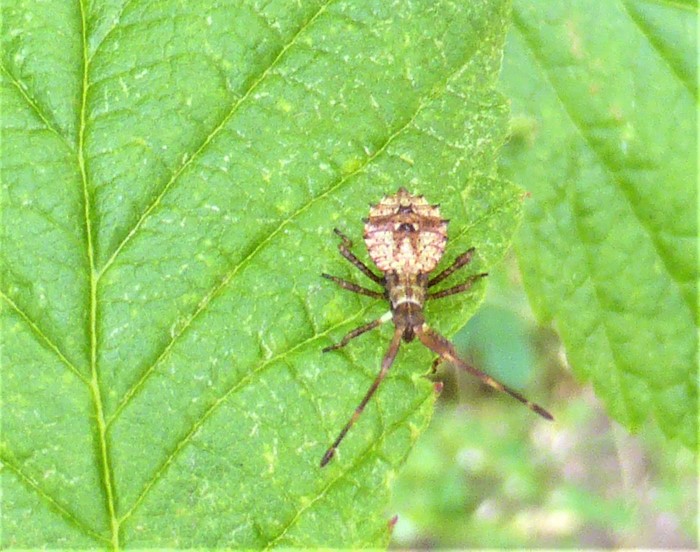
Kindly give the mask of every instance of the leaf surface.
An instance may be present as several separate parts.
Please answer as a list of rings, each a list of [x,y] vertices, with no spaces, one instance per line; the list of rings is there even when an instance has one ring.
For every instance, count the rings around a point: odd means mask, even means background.
[[[697,441],[697,272],[696,109],[697,101],[696,32],[697,4],[693,2],[654,2],[627,0],[608,2],[551,0],[541,5],[515,1],[503,77],[506,89],[513,98],[514,136],[503,161],[506,174],[531,192],[517,249],[526,288],[539,317],[555,322],[565,343],[570,363],[578,375],[592,382],[612,417],[633,430],[651,415],[667,436],[695,448]]]
[[[3,547],[163,547],[376,546],[388,542],[388,485],[431,414],[433,386],[422,377],[431,358],[414,343],[403,348],[393,371],[328,468],[318,469],[320,458],[375,377],[390,328],[364,336],[343,351],[321,356],[321,349],[357,325],[385,313],[386,306],[332,287],[319,276],[324,271],[361,281],[337,253],[334,226],[355,238],[362,258],[361,227],[369,203],[403,185],[439,203],[451,221],[447,262],[473,244],[479,252],[468,272],[484,271],[502,256],[516,224],[520,198],[516,189],[496,176],[495,156],[505,137],[507,106],[493,89],[501,60],[507,2],[481,1],[462,6],[449,2],[326,2],[70,2],[47,9],[39,2],[6,2],[3,8],[2,106],[3,233],[2,261]],[[437,328],[448,334],[464,323],[484,291],[481,283],[470,296],[445,300],[427,312]]]

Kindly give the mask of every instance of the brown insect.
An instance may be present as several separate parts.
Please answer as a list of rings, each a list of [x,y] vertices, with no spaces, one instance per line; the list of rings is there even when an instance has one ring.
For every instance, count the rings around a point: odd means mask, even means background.
[[[423,308],[426,301],[445,297],[466,291],[478,280],[485,277],[487,273],[474,274],[462,283],[439,291],[428,291],[470,262],[474,253],[474,247],[458,256],[452,264],[433,277],[428,278],[443,256],[447,240],[447,220],[441,218],[439,206],[428,204],[423,196],[411,194],[401,186],[396,194],[386,197],[370,208],[369,218],[364,220],[364,239],[370,256],[383,275],[377,275],[351,252],[352,243],[341,231],[334,229],[342,240],[338,247],[341,254],[364,274],[383,288],[381,292],[365,288],[346,280],[326,274],[321,275],[333,281],[346,290],[390,302],[391,310],[381,317],[350,331],[339,343],[322,349],[326,352],[344,347],[351,340],[391,320],[396,329],[381,364],[381,370],[346,425],[321,460],[321,468],[329,462],[348,431],[354,424],[388,372],[396,357],[402,339],[408,343],[416,337],[427,347],[438,355],[437,361],[447,361],[465,370],[493,388],[508,394],[548,420],[554,419],[546,410],[458,357],[453,344],[425,324]]]

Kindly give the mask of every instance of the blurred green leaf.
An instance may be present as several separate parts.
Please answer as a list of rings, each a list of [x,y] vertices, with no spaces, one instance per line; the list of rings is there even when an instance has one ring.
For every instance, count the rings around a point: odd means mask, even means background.
[[[479,311],[454,337],[454,342],[460,352],[471,358],[476,365],[504,383],[518,389],[524,389],[533,371],[534,355],[531,344],[531,339],[524,320],[511,310],[487,303]]]
[[[565,344],[570,363],[581,378],[591,381],[612,417],[634,430],[651,414],[667,436],[694,448],[697,443],[697,273],[696,108],[697,102],[696,31],[697,4],[693,2],[655,2],[624,0],[613,2],[547,0],[536,4],[515,0],[502,81],[513,100],[514,134],[503,163],[507,175],[531,192],[517,249],[525,285],[536,313],[543,320],[554,320]]]
[[[419,376],[428,369],[430,355],[415,345],[403,350],[394,370],[332,464],[320,471],[319,459],[374,378],[386,343],[386,332],[367,335],[343,352],[322,356],[320,349],[353,327],[384,312],[386,307],[326,285],[318,276],[323,271],[357,277],[337,254],[334,225],[358,240],[368,203],[404,185],[441,203],[453,237],[447,263],[471,244],[478,248],[473,271],[485,270],[502,256],[515,226],[521,198],[515,188],[497,177],[495,157],[506,136],[507,105],[495,89],[505,31],[507,2],[335,2],[79,2],[45,5],[32,1],[4,3],[2,77],[3,133],[2,309],[3,325],[2,545],[6,547],[155,547],[376,546],[388,541],[386,506],[390,480],[432,413],[432,385]],[[447,299],[428,312],[436,327],[449,334],[466,321],[484,290],[481,284],[470,297]]]

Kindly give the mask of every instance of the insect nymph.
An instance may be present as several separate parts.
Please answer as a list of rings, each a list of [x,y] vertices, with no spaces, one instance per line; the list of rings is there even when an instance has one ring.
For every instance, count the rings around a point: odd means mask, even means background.
[[[336,228],[335,232],[341,237],[339,252],[365,275],[382,287],[384,291],[374,291],[337,277],[326,274],[321,275],[349,291],[390,302],[391,310],[381,317],[351,331],[338,343],[322,350],[326,352],[343,347],[352,339],[389,321],[393,322],[395,329],[388,349],[382,360],[380,372],[345,426],[321,460],[321,467],[325,466],[333,457],[341,441],[358,418],[386,375],[397,355],[401,341],[411,342],[416,337],[442,360],[449,362],[467,371],[488,385],[513,397],[546,419],[553,419],[546,410],[459,358],[452,343],[429,327],[424,320],[423,308],[426,301],[445,297],[466,291],[487,273],[473,274],[462,283],[439,291],[429,291],[436,285],[470,262],[474,252],[474,247],[458,256],[452,264],[430,279],[430,274],[437,266],[443,255],[447,241],[447,220],[442,219],[439,207],[428,203],[422,196],[410,194],[403,186],[393,195],[386,197],[370,208],[369,218],[365,219],[364,238],[370,256],[383,275],[378,275],[353,254],[351,241]]]

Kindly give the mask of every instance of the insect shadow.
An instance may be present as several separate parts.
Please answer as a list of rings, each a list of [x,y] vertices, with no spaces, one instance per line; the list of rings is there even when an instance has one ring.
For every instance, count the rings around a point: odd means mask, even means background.
[[[379,373],[348,421],[321,459],[320,466],[324,467],[333,458],[340,443],[362,413],[365,407],[387,374],[397,355],[401,341],[409,342],[416,338],[438,355],[438,361],[447,361],[463,369],[491,387],[511,396],[544,418],[552,420],[551,414],[519,393],[462,360],[457,354],[453,344],[426,324],[424,317],[424,306],[427,301],[442,298],[466,291],[488,273],[474,274],[461,283],[436,292],[431,289],[471,262],[475,249],[471,248],[457,257],[452,264],[431,278],[430,274],[437,266],[443,255],[447,241],[447,221],[441,217],[439,205],[430,205],[422,195],[412,195],[402,186],[394,195],[384,197],[378,204],[371,206],[369,216],[364,222],[364,240],[371,258],[382,274],[378,275],[352,253],[352,241],[338,229],[333,230],[342,239],[338,246],[340,254],[370,279],[382,287],[382,291],[372,290],[335,276],[322,274],[326,278],[349,291],[374,298],[390,301],[390,312],[349,332],[337,344],[324,348],[322,352],[328,352],[345,346],[353,339],[389,321],[393,322],[395,329],[388,349],[383,358]]]

